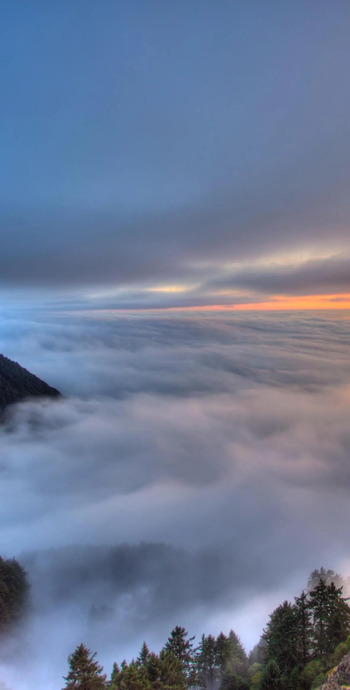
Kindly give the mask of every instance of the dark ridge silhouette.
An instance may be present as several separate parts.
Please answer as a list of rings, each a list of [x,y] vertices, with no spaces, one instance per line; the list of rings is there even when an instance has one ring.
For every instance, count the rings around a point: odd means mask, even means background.
[[[25,369],[17,363],[0,354],[0,410],[4,410],[7,406],[32,397],[60,397],[61,393],[56,389],[50,386],[39,378]]]
[[[26,572],[16,559],[5,559],[0,556],[0,609],[1,613],[0,620],[0,640],[2,640],[3,634],[9,631],[14,624],[19,621],[26,611],[28,603],[29,585]]]

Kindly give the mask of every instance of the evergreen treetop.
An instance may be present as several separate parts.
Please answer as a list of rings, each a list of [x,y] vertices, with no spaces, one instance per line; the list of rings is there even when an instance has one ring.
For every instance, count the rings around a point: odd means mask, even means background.
[[[95,659],[96,653],[92,653],[84,644],[80,644],[72,654],[68,657],[69,669],[68,675],[63,679],[67,682],[64,687],[65,690],[105,690],[107,686],[107,680],[102,668]]]

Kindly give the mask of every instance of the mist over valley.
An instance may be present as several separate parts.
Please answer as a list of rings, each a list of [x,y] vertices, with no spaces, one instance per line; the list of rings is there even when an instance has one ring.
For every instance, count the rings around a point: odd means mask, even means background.
[[[1,350],[64,393],[58,400],[34,399],[14,405],[0,429],[2,454],[1,511],[1,539],[3,556],[17,557],[26,569],[31,586],[31,608],[18,640],[7,648],[0,676],[11,687],[30,689],[39,681],[54,689],[65,668],[67,655],[82,641],[95,650],[106,665],[137,655],[144,638],[158,650],[174,625],[184,625],[194,634],[235,630],[248,650],[257,642],[274,604],[303,586],[312,567],[322,563],[344,572],[349,557],[347,527],[349,382],[350,366],[347,351],[349,316],[318,313],[311,318],[296,314],[133,316],[110,313],[106,318],[32,312],[25,322],[5,313],[1,320]],[[25,679],[19,659],[29,667]],[[49,665],[38,663],[44,654]]]

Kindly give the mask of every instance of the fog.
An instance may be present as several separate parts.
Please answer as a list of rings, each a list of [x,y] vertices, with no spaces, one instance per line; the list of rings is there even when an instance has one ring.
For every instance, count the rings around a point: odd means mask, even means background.
[[[1,429],[1,556],[17,556],[27,569],[31,585],[31,605],[27,620],[2,651],[0,677],[8,687],[23,690],[61,688],[67,657],[81,641],[93,649],[109,674],[114,662],[137,655],[144,639],[158,652],[175,625],[185,625],[191,634],[227,632],[233,627],[248,650],[257,642],[272,609],[287,597],[298,595],[312,569],[323,565],[347,574],[348,540],[350,363],[348,358],[349,314],[222,314],[124,315],[108,311],[102,315],[4,311],[0,323],[0,351],[62,391],[64,398],[56,401],[28,401],[13,407]]]

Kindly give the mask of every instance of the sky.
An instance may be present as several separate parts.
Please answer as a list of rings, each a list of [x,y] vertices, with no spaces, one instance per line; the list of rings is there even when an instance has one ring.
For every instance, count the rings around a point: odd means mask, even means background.
[[[255,645],[274,607],[300,593],[312,569],[324,566],[350,576],[349,525],[350,283],[350,94],[348,83],[350,56],[350,3],[346,0],[219,0],[155,0],[14,2],[3,0],[0,33],[2,92],[0,139],[0,351],[63,392],[60,401],[26,401],[12,408],[0,430],[0,555],[20,558],[31,581],[31,609],[25,624],[0,650],[0,678],[9,690],[58,690],[67,671],[67,657],[81,641],[95,651],[109,674],[113,662],[137,655],[144,639],[158,652],[175,625],[185,625],[191,635],[236,631],[248,651]]]
[[[174,3],[159,0],[97,3],[91,1],[14,3],[4,0],[1,31],[3,101],[1,119],[2,168],[0,189],[1,221],[0,291],[4,299],[44,299],[92,308],[142,308],[230,306],[242,308],[350,308],[349,266],[350,94],[348,87],[350,8],[347,0],[234,1],[180,0]]]

